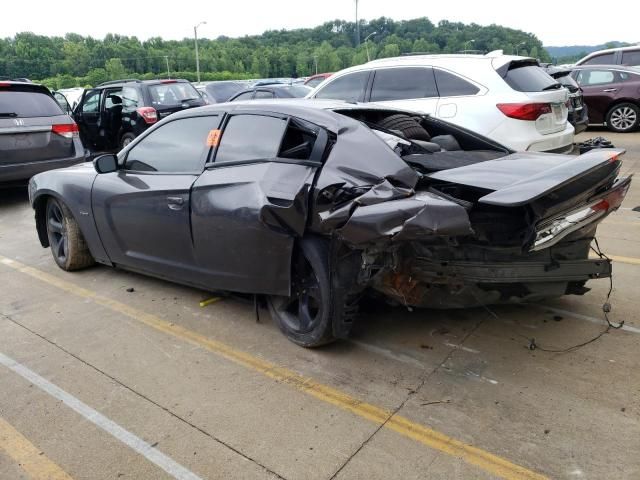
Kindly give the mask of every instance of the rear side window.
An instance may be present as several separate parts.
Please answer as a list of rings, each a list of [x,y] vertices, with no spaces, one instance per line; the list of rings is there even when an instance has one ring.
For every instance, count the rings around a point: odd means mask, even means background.
[[[521,65],[515,64],[510,67],[504,79],[507,84],[516,91],[525,92],[538,92],[555,89],[559,86],[558,82],[550,76],[540,67],[536,65],[527,64]]]
[[[589,86],[593,85],[613,83],[615,80],[615,76],[613,72],[608,70],[583,70],[578,73],[577,79],[578,83],[583,86]]]
[[[431,68],[393,68],[387,69],[376,70],[371,95],[371,102],[380,101],[410,99],[434,97],[438,97],[433,71]]]
[[[141,102],[141,99],[137,89],[130,87],[124,87],[122,91],[122,100],[123,108],[132,110],[137,109]]]
[[[47,117],[63,115],[63,111],[54,98],[46,94],[32,91],[13,91],[6,89],[0,88],[0,117],[15,117],[19,118],[40,117]]]
[[[234,162],[275,158],[277,156],[283,135],[287,126],[287,122],[279,118],[257,115],[235,115],[230,118],[224,130],[215,160],[216,163]]]
[[[149,92],[154,106],[173,106],[181,104],[184,101],[201,98],[196,89],[189,82],[182,82],[176,83],[153,85],[149,86]]]
[[[363,71],[347,74],[335,79],[319,91],[314,98],[325,99],[331,99],[355,102],[359,100],[362,96],[368,79],[369,71]]]
[[[615,53],[606,53],[608,54],[598,55],[593,57],[582,63],[584,65],[610,65],[614,63],[614,59]]]
[[[127,156],[125,168],[129,170],[172,173],[183,172],[201,172],[204,164],[204,158],[209,149],[206,144],[210,131],[217,128],[219,124],[218,116],[208,116],[180,119],[167,123],[151,133],[130,150]]]
[[[435,77],[439,94],[441,97],[456,96],[474,95],[478,93],[480,89],[476,86],[458,76],[440,69],[434,69]]]
[[[622,54],[622,64],[628,66],[640,66],[640,49],[635,51],[624,51]]]

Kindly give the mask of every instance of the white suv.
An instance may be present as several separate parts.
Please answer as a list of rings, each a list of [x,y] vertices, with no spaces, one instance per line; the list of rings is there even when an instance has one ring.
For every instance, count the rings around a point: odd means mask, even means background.
[[[500,52],[493,52],[486,55],[426,55],[399,57],[376,60],[340,71],[321,83],[307,98],[334,99],[355,102],[373,102],[432,115],[486,136],[514,150],[564,153],[570,151],[573,145],[574,128],[567,120],[568,92],[555,80],[545,73],[536,60],[531,58],[504,55]]]

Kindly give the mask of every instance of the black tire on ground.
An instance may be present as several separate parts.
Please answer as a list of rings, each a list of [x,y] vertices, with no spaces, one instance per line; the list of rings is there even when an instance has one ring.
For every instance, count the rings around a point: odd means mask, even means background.
[[[131,132],[126,132],[121,135],[119,145],[121,150],[122,149],[124,148],[136,138],[136,135]]]
[[[393,130],[400,131],[406,138],[411,139],[428,141],[431,138],[428,132],[413,118],[404,114],[394,114],[377,123],[380,126],[389,130]]]
[[[268,297],[268,305],[271,315],[287,338],[293,342],[304,347],[315,347],[330,343],[335,340],[332,329],[334,316],[342,310],[334,308],[330,283],[329,258],[329,246],[327,241],[316,237],[306,237],[299,242],[297,250],[292,260],[291,297],[272,296]]]
[[[615,132],[624,133],[636,130],[640,124],[640,109],[636,104],[626,102],[615,105],[607,112],[606,119],[607,125],[609,129]]]
[[[47,234],[53,258],[58,266],[64,270],[69,271],[77,270],[91,266],[95,263],[87,244],[82,234],[76,221],[68,208],[60,201],[50,196],[47,202],[45,214],[47,230]]]

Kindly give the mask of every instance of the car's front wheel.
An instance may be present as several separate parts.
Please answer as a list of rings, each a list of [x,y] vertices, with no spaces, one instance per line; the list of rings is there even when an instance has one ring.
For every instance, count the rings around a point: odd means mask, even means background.
[[[334,317],[340,310],[332,308],[328,251],[328,245],[325,240],[315,237],[303,238],[299,243],[297,251],[292,260],[291,293],[290,297],[272,296],[268,299],[269,310],[282,332],[293,342],[304,347],[314,347],[326,344],[335,340],[332,329]]]
[[[95,263],[77,223],[69,209],[63,203],[52,197],[48,199],[46,207],[46,220],[47,234],[53,258],[58,266],[64,270],[69,271],[85,268]]]
[[[607,114],[606,121],[610,130],[622,133],[633,131],[638,127],[640,120],[640,108],[632,103],[621,103],[611,108]]]

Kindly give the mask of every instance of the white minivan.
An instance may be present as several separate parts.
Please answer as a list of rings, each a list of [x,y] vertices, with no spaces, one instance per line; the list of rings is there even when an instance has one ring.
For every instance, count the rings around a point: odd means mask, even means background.
[[[380,59],[337,72],[319,85],[306,98],[334,99],[352,102],[375,102],[398,108],[432,115],[484,135],[514,150],[565,153],[573,148],[574,127],[567,121],[568,92],[539,66],[536,59],[504,55],[499,51],[483,55],[419,55]]]

